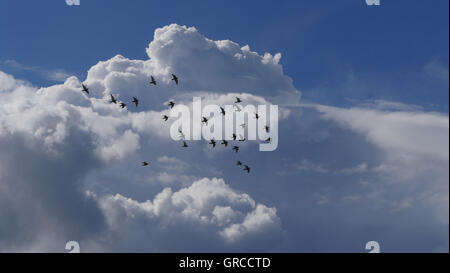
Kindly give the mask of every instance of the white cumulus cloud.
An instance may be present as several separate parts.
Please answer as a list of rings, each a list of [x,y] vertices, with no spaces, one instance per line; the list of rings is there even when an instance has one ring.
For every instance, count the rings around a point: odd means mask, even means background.
[[[192,233],[202,247],[192,249],[221,249],[238,246],[232,240],[246,234],[258,234],[272,228],[281,231],[281,225],[275,209],[258,203],[247,194],[234,190],[221,179],[195,179],[198,175],[182,173],[192,165],[164,154],[164,148],[175,145],[169,137],[169,124],[162,121],[161,117],[168,112],[164,102],[176,96],[185,97],[201,91],[213,98],[219,96],[221,101],[232,100],[235,92],[261,102],[300,98],[300,94],[292,84],[292,80],[284,75],[279,62],[281,55],[259,54],[230,41],[213,41],[200,34],[196,29],[174,24],[156,30],[154,38],[147,48],[149,59],[135,61],[119,55],[90,67],[86,80],[70,77],[62,84],[38,88],[0,71],[0,150],[0,251],[64,251],[65,241],[76,239],[84,246],[86,251],[171,250],[187,245],[183,241],[166,244],[160,239],[178,235],[177,228],[184,229],[185,235]],[[108,165],[126,165],[133,159],[138,166],[141,150],[146,152],[152,161],[148,169],[140,169],[142,175],[156,163],[163,167],[160,172],[150,171],[146,180],[154,183],[182,185],[177,191],[166,187],[151,201],[140,202],[124,193],[111,193],[110,184],[127,184],[134,181],[136,175],[108,169]],[[109,102],[109,94],[126,103],[128,109],[122,109]],[[86,196],[86,189],[100,185],[107,193],[90,191]],[[139,242],[151,232],[152,247]],[[177,87],[170,79],[173,72],[181,79]],[[140,99],[140,107],[135,107],[131,102],[133,95]],[[81,91],[81,81],[89,87],[89,96]],[[157,79],[156,87],[149,84],[150,74]],[[205,175],[203,170],[197,167],[195,172]],[[216,170],[210,166],[206,174]],[[105,169],[112,174],[102,176]],[[122,174],[130,177],[121,181]],[[245,247],[252,247],[251,240]],[[135,195],[142,194],[136,189]],[[54,237],[46,236],[50,232]]]

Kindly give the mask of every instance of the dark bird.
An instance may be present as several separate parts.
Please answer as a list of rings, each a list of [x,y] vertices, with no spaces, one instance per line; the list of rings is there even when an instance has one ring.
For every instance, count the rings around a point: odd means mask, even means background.
[[[221,144],[223,144],[226,148],[228,144],[228,141],[226,140],[222,140]]]
[[[167,121],[169,117],[167,115],[163,115],[163,118],[161,118],[165,121]]]
[[[213,146],[213,149],[216,145],[216,141],[213,139],[211,139],[209,143],[210,144]]]
[[[246,140],[246,138],[241,135],[240,134],[240,138],[241,139],[237,140],[242,142]]]
[[[174,74],[172,74],[172,80],[175,81],[176,85],[178,85],[178,77]]]
[[[110,103],[112,103],[117,104],[117,100],[115,98],[111,93],[110,95],[111,98]]]
[[[143,163],[142,161],[142,166],[146,166],[150,164],[149,163],[145,161]]]
[[[239,150],[239,147],[237,146],[233,146],[233,148],[231,149],[235,150],[236,154]]]
[[[202,117],[202,123],[205,123],[207,126],[208,121],[209,120],[205,117]]]
[[[168,106],[172,109],[175,105],[176,104],[172,101],[171,100],[168,104]]]
[[[127,105],[123,102],[122,103],[121,101],[120,106],[123,110],[126,106]]]
[[[188,147],[187,142],[185,141],[183,141],[183,146],[181,147]]]
[[[136,107],[138,107],[139,100],[135,97],[133,97],[133,101],[131,102],[135,103]]]
[[[241,161],[237,161],[236,165],[238,166],[242,166],[243,163]]]
[[[259,119],[259,117],[258,113],[255,113],[255,119]]]
[[[250,167],[248,165],[244,165],[244,170],[248,172],[246,173],[250,173]]]
[[[178,130],[178,131],[180,134],[180,139],[183,139],[184,141],[185,137],[185,136],[181,129]]]
[[[225,109],[222,107],[220,107],[221,113],[223,115],[225,115]]]
[[[87,94],[89,94],[89,90],[86,85],[82,84],[82,91],[83,91]]]
[[[265,125],[264,128],[264,129],[268,134],[269,130],[269,126]]]
[[[266,143],[267,142],[271,143],[272,140],[271,137],[269,137],[266,139]]]
[[[156,85],[157,84],[153,76],[151,76],[151,79],[150,84]]]
[[[238,97],[236,97],[236,99],[235,103],[240,103],[243,101]]]
[[[232,135],[232,139],[235,141],[237,138],[236,134],[234,132]]]

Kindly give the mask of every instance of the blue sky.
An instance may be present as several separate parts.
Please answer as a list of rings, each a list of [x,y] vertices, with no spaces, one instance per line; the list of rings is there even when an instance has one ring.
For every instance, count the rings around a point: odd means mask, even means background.
[[[212,251],[303,252],[365,252],[365,241],[377,240],[385,252],[448,252],[448,202],[449,24],[449,1],[382,1],[380,6],[367,6],[364,0],[321,1],[167,1],[81,0],[81,6],[67,6],[64,0],[27,1],[23,0],[3,0],[0,6],[0,151],[0,251],[62,251],[66,240],[80,241],[82,251],[207,252]],[[202,142],[190,143],[190,148],[180,152],[180,145],[168,139],[161,117],[168,99],[188,104],[197,91],[209,101],[232,102],[236,93],[252,102],[275,98],[281,109],[290,113],[279,120],[279,146],[274,152],[259,152],[256,144],[244,144],[239,154],[232,153],[221,146],[213,150]],[[113,93],[122,101],[137,95],[141,100],[141,107],[121,111],[103,99]],[[231,42],[225,48],[209,47],[206,40],[230,40],[240,45],[235,48]],[[244,174],[234,166],[237,159],[251,163],[251,175]],[[270,55],[272,63],[262,62],[265,52],[283,54],[278,65]],[[180,85],[175,87],[168,77],[174,69],[180,77]],[[88,98],[80,92],[80,82],[87,83],[91,92]],[[158,86],[148,87],[149,74],[157,76]],[[227,50],[247,56],[238,62]],[[144,170],[140,164],[145,159],[152,164]],[[239,48],[247,45],[258,54]],[[237,70],[247,77],[236,77]]]
[[[384,1],[380,7],[368,7],[363,0],[329,1],[285,1],[281,3],[274,1],[246,1],[234,4],[211,1],[182,2],[178,1],[132,1],[109,0],[83,1],[79,7],[69,7],[62,1],[19,1],[7,0],[1,2],[0,19],[0,33],[3,41],[0,45],[1,61],[14,60],[24,65],[41,67],[47,69],[60,69],[85,77],[88,68],[100,60],[106,60],[119,53],[129,58],[142,58],[146,56],[144,46],[150,42],[154,29],[172,23],[196,27],[207,37],[215,40],[230,39],[242,45],[249,44],[254,51],[261,52],[282,53],[281,62],[285,71],[294,81],[295,86],[304,93],[304,99],[323,100],[332,105],[346,105],[348,96],[354,99],[384,99],[422,105],[428,109],[448,112],[448,80],[440,82],[424,72],[426,65],[433,61],[448,69],[448,1],[434,1],[432,5],[418,1]],[[31,74],[27,79],[39,85],[49,83]],[[349,75],[354,75],[355,81],[348,82]],[[20,71],[10,71],[17,75],[21,76]],[[361,89],[352,94],[351,89]],[[3,70],[9,71],[3,63]]]

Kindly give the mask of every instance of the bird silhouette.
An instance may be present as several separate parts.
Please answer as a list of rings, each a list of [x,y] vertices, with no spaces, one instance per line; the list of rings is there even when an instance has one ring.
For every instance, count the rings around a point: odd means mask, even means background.
[[[172,74],[172,79],[171,80],[175,81],[176,85],[178,85],[178,77],[174,74]]]
[[[239,150],[239,147],[237,146],[233,146],[233,148],[231,149],[235,150],[236,154]]]
[[[235,103],[240,103],[243,101],[238,97],[236,97],[236,99]]]
[[[246,140],[246,138],[241,135],[240,136],[239,134],[240,138],[241,139],[237,140],[242,142]]]
[[[204,117],[202,117],[202,123],[205,123],[206,126],[208,123],[208,118]]]
[[[228,141],[224,140],[222,140],[221,144],[223,144],[226,148],[228,144]]]
[[[123,102],[122,103],[121,101],[120,106],[123,110],[126,106],[127,105]]]
[[[147,166],[150,164],[148,162],[144,161],[143,161],[141,165],[143,166]]]
[[[265,125],[264,128],[264,130],[268,133],[270,128],[268,127],[270,126]]]
[[[176,104],[172,101],[171,100],[168,104],[168,106],[172,109],[175,105]]]
[[[110,99],[111,97],[110,102],[111,103],[117,104],[117,100],[115,98],[111,93],[110,95]]]
[[[131,102],[135,103],[136,107],[138,107],[139,100],[135,97],[133,97],[133,101]]]
[[[183,146],[181,147],[188,147],[187,142],[185,141],[183,141]]]
[[[165,121],[167,121],[169,117],[167,115],[163,115],[163,118],[161,118]]]
[[[235,141],[237,138],[236,134],[234,132],[232,135],[232,139]]]
[[[248,172],[246,173],[250,173],[250,167],[248,165],[244,165],[244,170]]]
[[[178,130],[178,131],[180,134],[180,139],[183,139],[184,141],[185,137],[185,136],[181,129]]]
[[[272,140],[271,137],[269,137],[266,139],[266,143],[267,142],[271,143]]]
[[[86,85],[82,84],[82,91],[83,91],[87,94],[89,94],[89,90]]]
[[[259,117],[258,113],[255,113],[255,119],[259,119]]]
[[[210,144],[213,146],[213,149],[216,145],[216,141],[213,139],[211,139],[209,143]]]
[[[156,85],[157,84],[153,76],[151,76],[151,79],[150,84]]]
[[[220,107],[221,114],[224,116],[225,116],[225,109],[222,107]]]
[[[241,161],[237,161],[236,165],[238,166],[242,166],[243,163]]]

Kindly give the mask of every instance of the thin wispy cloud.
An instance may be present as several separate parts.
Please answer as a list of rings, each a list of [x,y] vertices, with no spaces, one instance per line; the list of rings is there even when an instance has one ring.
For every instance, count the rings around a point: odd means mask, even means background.
[[[59,82],[63,82],[69,77],[73,75],[72,73],[68,72],[63,69],[48,69],[38,66],[27,65],[19,62],[15,60],[6,60],[2,62],[2,63],[5,68],[9,70],[16,71],[26,71],[34,73],[40,77],[47,80],[52,81]]]
[[[449,80],[449,68],[445,66],[440,62],[436,60],[433,60],[431,61],[425,65],[425,70],[429,75],[448,82]]]

